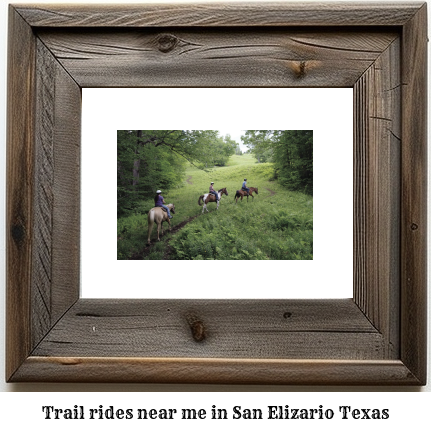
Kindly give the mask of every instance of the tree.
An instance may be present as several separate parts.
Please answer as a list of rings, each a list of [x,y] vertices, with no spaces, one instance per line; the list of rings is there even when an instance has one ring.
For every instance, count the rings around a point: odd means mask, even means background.
[[[236,142],[230,138],[229,134],[224,137],[218,137],[214,140],[212,145],[213,147],[212,149],[214,153],[214,166],[225,166],[228,160],[231,155],[235,154]]]
[[[273,140],[274,161],[276,176],[281,184],[289,187],[290,189],[302,191],[308,194],[313,194],[313,130],[286,130],[284,131],[274,131]]]
[[[185,160],[176,152],[169,148],[170,141],[176,133],[167,133],[175,131],[148,131],[117,131],[117,213],[121,214],[134,209],[139,201],[147,197],[152,196],[157,188],[170,188],[181,180],[185,167]]]
[[[258,163],[262,163],[266,162],[271,161],[273,152],[272,149],[272,131],[264,130],[246,130],[245,134],[241,136],[243,143],[248,147],[250,151],[257,159]]]
[[[231,138],[230,134],[226,134],[224,137],[225,148],[225,152],[228,157],[229,157],[234,154],[242,154],[239,144],[234,140]]]
[[[292,190],[297,190],[302,191],[308,194],[312,194],[313,190],[313,130],[247,130],[241,138],[256,158],[259,163],[269,161],[273,161],[274,165],[274,177],[283,185]]]
[[[201,169],[213,166],[217,163],[221,165],[225,163],[233,149],[222,140],[217,131],[207,130],[118,130],[117,135],[117,213],[120,215],[135,208],[139,201],[153,196],[158,188],[167,190],[182,182],[187,161]]]

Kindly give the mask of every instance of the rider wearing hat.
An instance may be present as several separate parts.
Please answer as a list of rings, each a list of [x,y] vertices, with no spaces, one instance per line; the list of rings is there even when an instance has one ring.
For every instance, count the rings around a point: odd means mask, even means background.
[[[211,184],[209,188],[209,193],[214,194],[216,198],[216,202],[217,201],[219,200],[219,196],[217,192],[215,191],[213,186],[214,184],[214,182],[211,182]]]
[[[247,193],[248,196],[249,194],[249,189],[246,185],[247,180],[248,179],[244,178],[244,181],[242,185],[242,190],[246,191]]]
[[[172,217],[172,216],[169,209],[165,204],[165,202],[163,197],[161,194],[161,190],[157,190],[156,192],[155,201],[155,207],[160,207],[164,208],[167,212],[169,219],[173,218]]]

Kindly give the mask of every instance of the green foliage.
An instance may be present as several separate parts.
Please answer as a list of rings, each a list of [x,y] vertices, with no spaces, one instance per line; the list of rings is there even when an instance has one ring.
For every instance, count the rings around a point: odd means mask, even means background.
[[[140,201],[153,197],[157,188],[170,189],[182,181],[187,161],[170,147],[170,141],[175,136],[180,137],[180,133],[167,134],[168,131],[117,131],[117,215],[123,215],[133,213]]]
[[[216,168],[209,172],[203,171],[191,165],[186,169],[186,177],[189,181],[183,181],[182,187],[173,189],[164,195],[167,203],[175,203],[176,213],[171,221],[173,227],[195,216],[192,221],[173,235],[168,233],[166,223],[164,227],[166,232],[159,243],[153,245],[143,259],[163,259],[167,239],[170,247],[169,259],[194,260],[289,260],[303,259],[308,260],[313,258],[313,198],[309,195],[289,190],[272,180],[275,166],[271,163],[256,163],[252,154],[232,155],[225,166]],[[147,212],[153,205],[152,200],[143,200],[136,205],[134,214],[118,219],[118,259],[130,259],[133,254],[143,250],[147,240]],[[209,213],[202,214],[202,206],[198,206],[198,197],[207,192],[211,181],[215,181],[215,189],[226,187],[230,195],[222,197],[218,211],[215,203],[208,204]],[[248,178],[248,185],[259,188],[259,193],[253,198],[245,199],[235,204],[234,198],[236,190],[240,189],[244,177]],[[156,227],[151,236],[153,242],[156,237]]]
[[[244,144],[247,145],[252,153],[256,158],[259,163],[271,162],[273,154],[272,143],[272,131],[260,130],[247,130],[241,138]]]
[[[238,144],[228,136],[224,138],[220,137],[218,131],[210,130],[118,130],[117,135],[117,216],[124,216],[136,212],[137,207],[142,200],[153,198],[156,190],[160,188],[164,192],[181,185],[184,177],[185,169],[190,163],[201,169],[207,169],[216,166],[224,166],[231,155],[233,155]]]
[[[289,202],[280,198],[272,199],[268,202],[256,197],[253,203],[244,201],[236,204],[223,201],[219,212],[212,212],[196,219],[193,223],[188,224],[175,235],[170,242],[172,250],[171,258],[178,259],[259,260],[273,259],[277,260],[294,259],[312,259],[313,242],[312,209],[300,196],[291,195],[293,199]],[[296,201],[292,211],[292,203]],[[223,207],[224,213],[220,214]]]
[[[143,217],[139,214],[135,214],[124,218],[117,219],[117,260],[127,260],[136,253],[140,251],[141,246],[145,241],[145,233],[147,230],[147,222],[146,217]]]
[[[277,131],[274,134],[274,157],[276,174],[280,183],[287,186],[292,190],[299,190],[312,195],[313,189],[313,132],[309,130],[291,130],[289,131]]]
[[[274,172],[273,177],[278,179],[281,184],[287,187],[291,190],[297,190],[312,195],[313,191],[313,131],[309,130],[247,130],[242,139],[259,162],[274,161]]]

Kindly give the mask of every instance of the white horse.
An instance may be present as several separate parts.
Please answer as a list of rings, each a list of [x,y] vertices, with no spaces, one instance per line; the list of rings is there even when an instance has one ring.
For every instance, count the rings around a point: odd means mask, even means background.
[[[201,200],[203,203],[203,208],[202,212],[203,214],[206,208],[207,212],[209,212],[209,211],[207,207],[207,203],[211,202],[215,202],[217,200],[217,207],[216,209],[218,210],[221,197],[224,194],[229,195],[225,187],[217,192],[216,192],[218,196],[218,200],[213,193],[207,193],[203,195],[200,196],[198,200],[198,205],[201,205]]]
[[[167,220],[169,227],[169,232],[171,229],[170,220],[168,216],[166,211],[164,211],[162,207],[154,207],[149,211],[148,216],[148,237],[147,244],[151,244],[150,238],[154,223],[158,224],[157,225],[157,240],[160,241],[160,229],[163,236],[163,222]],[[168,204],[167,206],[172,214],[175,214],[175,208],[174,204]]]

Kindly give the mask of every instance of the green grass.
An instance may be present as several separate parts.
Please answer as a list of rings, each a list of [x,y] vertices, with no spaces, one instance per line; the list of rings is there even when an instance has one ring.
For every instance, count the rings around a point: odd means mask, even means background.
[[[175,203],[176,213],[172,221],[172,227],[192,217],[198,216],[174,235],[166,233],[160,243],[152,247],[150,252],[145,255],[144,259],[163,259],[166,240],[170,238],[170,259],[189,259],[260,260],[313,259],[313,197],[297,192],[291,192],[279,186],[277,182],[270,180],[273,172],[271,163],[257,164],[251,155],[231,156],[228,166],[213,169],[210,173],[199,170],[191,166],[187,171],[185,180],[181,187],[163,194],[167,203]],[[143,201],[139,207],[137,214],[118,220],[117,234],[118,240],[118,259],[129,259],[145,247],[147,236],[147,225],[146,214],[153,205],[153,201]],[[202,206],[198,206],[198,197],[207,192],[211,181],[215,182],[215,189],[227,188],[229,195],[222,197],[218,212],[215,203],[208,204],[209,213],[202,214]],[[247,185],[259,188],[259,194],[252,199],[234,202],[235,191],[240,188],[244,178],[248,178]],[[156,228],[153,228],[152,240],[156,239]]]

